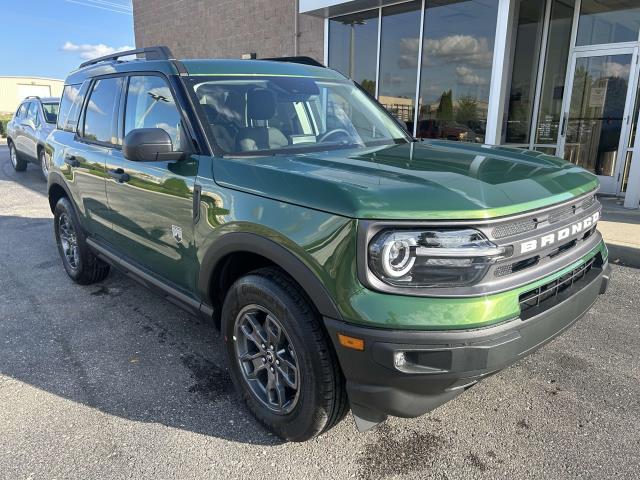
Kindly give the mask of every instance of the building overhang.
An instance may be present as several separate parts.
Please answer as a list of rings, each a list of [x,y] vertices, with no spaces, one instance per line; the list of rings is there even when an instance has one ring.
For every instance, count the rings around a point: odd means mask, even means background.
[[[332,0],[299,0],[299,13],[307,14],[325,18],[331,17],[363,10],[372,9],[391,4],[398,3],[398,0],[352,0],[348,1]]]

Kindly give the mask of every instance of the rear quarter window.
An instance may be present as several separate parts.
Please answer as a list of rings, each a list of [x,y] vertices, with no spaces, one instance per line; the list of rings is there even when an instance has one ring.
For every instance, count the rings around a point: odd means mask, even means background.
[[[84,82],[83,84],[69,84],[64,87],[63,94],[60,102],[57,120],[57,128],[65,131],[72,132],[76,131],[84,96],[88,87],[88,82]]]

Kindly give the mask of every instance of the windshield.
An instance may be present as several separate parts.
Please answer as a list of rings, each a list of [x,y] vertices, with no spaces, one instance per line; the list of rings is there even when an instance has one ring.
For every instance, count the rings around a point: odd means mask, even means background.
[[[369,147],[410,141],[409,137],[389,114],[362,91],[350,82],[304,77],[267,76],[263,77],[194,77],[190,79],[202,110],[202,116],[217,144],[227,154],[240,155],[271,154],[340,148]]]
[[[46,123],[56,124],[57,120],[59,105],[58,103],[43,103],[43,110]]]

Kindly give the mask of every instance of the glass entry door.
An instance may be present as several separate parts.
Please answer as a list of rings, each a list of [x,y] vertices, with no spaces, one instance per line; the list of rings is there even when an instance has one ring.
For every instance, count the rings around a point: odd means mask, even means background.
[[[625,160],[626,146],[630,131],[630,118],[635,98],[637,50],[631,47],[598,50],[585,50],[575,52],[572,57],[567,93],[564,106],[558,150],[558,154],[568,160],[598,175],[601,182],[601,193],[620,194]]]

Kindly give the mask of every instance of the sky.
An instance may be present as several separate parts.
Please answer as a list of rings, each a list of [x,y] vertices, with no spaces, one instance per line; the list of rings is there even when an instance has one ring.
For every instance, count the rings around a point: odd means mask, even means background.
[[[120,50],[134,48],[133,17],[131,11],[131,0],[0,0],[3,45],[0,51],[0,76],[33,76],[63,79],[84,60],[111,53]]]

